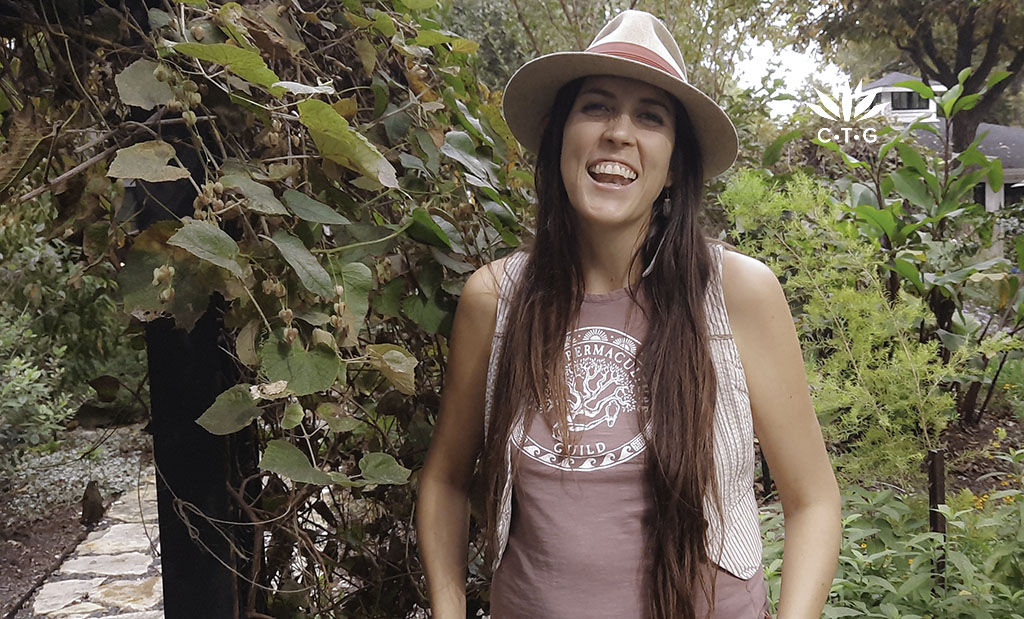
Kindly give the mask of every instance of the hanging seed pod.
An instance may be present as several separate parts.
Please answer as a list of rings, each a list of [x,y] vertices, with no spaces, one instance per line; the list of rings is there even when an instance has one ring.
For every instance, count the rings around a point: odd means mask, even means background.
[[[173,73],[167,66],[159,63],[153,71],[153,75],[156,80],[162,82],[167,82],[173,79]]]
[[[289,344],[293,343],[298,337],[299,333],[298,329],[293,327],[289,327],[284,330],[284,337],[285,341]]]

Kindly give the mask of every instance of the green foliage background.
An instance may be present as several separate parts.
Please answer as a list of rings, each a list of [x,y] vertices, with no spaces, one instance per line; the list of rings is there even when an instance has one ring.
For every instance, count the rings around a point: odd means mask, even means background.
[[[402,617],[427,606],[413,528],[414,490],[437,410],[453,313],[464,281],[474,269],[508,253],[531,234],[531,164],[502,121],[499,89],[509,70],[530,54],[586,40],[620,3],[591,3],[563,23],[544,14],[567,8],[545,1],[443,3],[427,0],[228,3],[169,0],[159,8],[54,13],[25,3],[25,18],[0,47],[0,110],[4,113],[0,179],[0,288],[0,370],[8,380],[0,393],[1,439],[7,447],[45,441],[76,404],[108,387],[102,375],[144,400],[140,334],[144,323],[166,315],[190,330],[217,294],[225,300],[226,347],[235,358],[241,381],[223,393],[198,422],[215,435],[256,427],[262,452],[255,502],[232,488],[257,533],[256,567],[249,607],[278,616]],[[968,149],[954,159],[919,152],[905,134],[890,134],[881,152],[854,155],[820,144],[815,158],[833,157],[816,177],[783,150],[802,133],[776,134],[763,109],[779,84],[743,91],[723,78],[742,57],[738,30],[712,26],[740,16],[764,38],[779,36],[762,18],[774,3],[707,1],[673,15],[670,24],[687,46],[695,82],[717,95],[738,125],[745,154],[734,177],[711,188],[711,226],[772,267],[786,288],[801,337],[812,395],[841,478],[850,483],[921,488],[920,461],[948,423],[982,413],[1003,377],[1019,375],[1024,293],[1010,265],[1024,266],[1020,242],[999,259],[981,261],[991,223],[973,201],[973,188],[1002,169]],[[850,489],[848,537],[828,612],[837,617],[880,607],[881,617],[921,612],[934,600],[926,558],[937,556],[915,499]],[[1019,545],[963,578],[962,590],[984,591],[985,598],[936,592],[951,612],[998,612],[1013,607],[1020,584]],[[967,563],[980,563],[1003,526],[1020,520],[1018,494],[1002,495],[994,516],[950,512],[951,522],[965,523],[951,542]],[[183,210],[166,203],[162,221],[143,227],[136,195],[168,188],[193,202]],[[488,606],[474,518],[468,591],[470,613]],[[771,506],[764,522],[771,583],[777,600],[781,528]],[[962,304],[972,294],[999,310],[997,329],[972,323]],[[876,592],[879,578],[894,584],[895,596]],[[963,496],[959,510],[986,508]],[[951,112],[960,97],[942,99]]]

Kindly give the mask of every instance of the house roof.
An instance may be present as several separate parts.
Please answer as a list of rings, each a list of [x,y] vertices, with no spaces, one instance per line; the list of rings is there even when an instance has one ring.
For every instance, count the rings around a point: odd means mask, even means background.
[[[910,90],[903,87],[895,87],[894,84],[904,81],[917,81],[921,79],[912,75],[900,72],[892,72],[875,81],[863,86],[864,91],[879,88],[887,88],[895,90]],[[937,88],[943,90],[947,88],[940,83],[933,80],[928,83],[933,89]]]
[[[989,157],[998,157],[1001,161],[1004,169],[1024,168],[1024,127],[1017,127],[986,123],[981,123],[977,129],[976,136],[988,132],[978,146],[979,151]],[[914,132],[920,142],[932,148],[938,149],[941,144],[938,137],[926,130],[919,129]],[[937,124],[940,134],[944,133],[946,119],[940,117]]]
[[[979,146],[979,150],[987,156],[1000,157],[1004,168],[1024,168],[1024,128],[985,123],[980,123],[978,130],[978,134],[989,131]]]

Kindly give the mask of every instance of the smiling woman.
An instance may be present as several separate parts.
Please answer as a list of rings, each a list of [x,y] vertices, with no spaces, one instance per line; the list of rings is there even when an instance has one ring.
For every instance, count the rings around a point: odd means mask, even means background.
[[[494,619],[537,618],[761,619],[769,614],[753,480],[755,433],[777,481],[787,522],[779,618],[819,617],[836,567],[840,531],[838,490],[809,397],[799,345],[781,286],[768,267],[706,238],[698,222],[703,181],[729,168],[736,156],[736,132],[724,111],[688,82],[678,46],[660,21],[643,11],[625,11],[606,25],[586,51],[549,54],[522,66],[506,87],[504,109],[510,128],[524,146],[536,151],[537,229],[531,244],[476,271],[464,287],[454,323],[440,412],[421,479],[416,521],[434,617],[464,617],[468,494],[478,456],[486,506],[487,565],[493,570],[490,612]]]
[[[565,124],[560,164],[562,179],[570,202],[576,213],[582,247],[607,247],[607,242],[617,246],[616,240],[633,241],[644,237],[651,212],[651,205],[671,184],[669,164],[674,145],[675,114],[669,95],[658,88],[634,79],[612,76],[585,77]],[[587,288],[600,293],[601,284],[596,282]]]

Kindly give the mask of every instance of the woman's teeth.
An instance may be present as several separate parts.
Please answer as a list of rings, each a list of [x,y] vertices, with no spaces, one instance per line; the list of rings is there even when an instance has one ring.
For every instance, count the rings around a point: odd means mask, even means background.
[[[630,183],[637,178],[637,174],[631,169],[621,164],[612,162],[601,162],[591,166],[587,170],[593,178],[599,182],[625,185]]]

